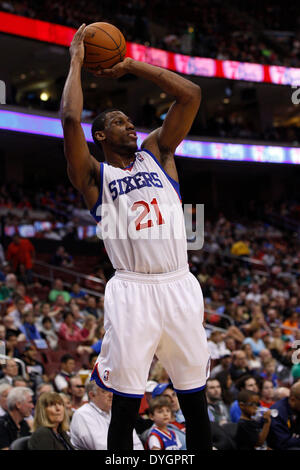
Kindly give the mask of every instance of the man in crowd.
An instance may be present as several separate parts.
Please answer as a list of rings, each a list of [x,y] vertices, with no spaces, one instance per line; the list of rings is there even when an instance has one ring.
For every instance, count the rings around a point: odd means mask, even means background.
[[[74,411],[81,407],[86,402],[84,399],[85,390],[85,386],[83,384],[80,376],[73,376],[75,377],[71,377],[69,382],[70,388],[69,386],[70,391],[72,407],[73,412]]]
[[[209,417],[211,421],[215,422],[220,425],[230,422],[229,412],[225,404],[222,399],[222,391],[221,386],[219,380],[210,378],[207,381],[206,390],[206,394],[208,406]]]
[[[61,357],[61,369],[59,373],[55,376],[54,381],[54,385],[57,391],[60,392],[68,393],[69,391],[69,386],[70,378],[74,376],[75,365],[75,361],[72,355],[68,354],[66,354]]]
[[[83,405],[75,411],[72,418],[70,430],[71,432],[71,442],[77,449],[84,450],[107,450],[107,437],[111,416],[112,396],[113,396],[112,392],[106,391],[97,386],[94,382],[88,382],[86,386],[86,394],[87,392],[89,402]],[[133,436],[134,450],[143,450],[143,446],[134,429]]]
[[[0,384],[6,383],[12,385],[13,379],[13,378],[17,376],[19,371],[17,363],[14,359],[8,359],[3,367],[3,371],[4,375],[2,379],[0,380]]]
[[[0,417],[6,414],[7,410],[7,397],[9,392],[12,388],[12,386],[10,384],[4,383],[0,385]]]
[[[30,429],[25,419],[30,416],[34,407],[32,400],[33,393],[30,388],[22,387],[17,387],[10,390],[7,399],[7,406],[8,410],[6,414],[0,418],[0,450],[7,450],[13,441],[21,437],[30,436]]]
[[[276,418],[272,418],[270,430],[267,441],[270,447],[275,450],[300,450],[300,381],[296,381],[290,389],[290,396],[280,400],[270,407],[273,409],[277,409],[279,414]]]

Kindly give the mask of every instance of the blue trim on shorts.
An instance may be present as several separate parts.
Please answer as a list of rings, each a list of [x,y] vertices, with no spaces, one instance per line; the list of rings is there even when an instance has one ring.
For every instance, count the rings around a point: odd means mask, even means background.
[[[129,394],[117,391],[115,389],[111,388],[105,386],[98,375],[96,367],[95,367],[91,375],[90,381],[95,381],[98,386],[103,389],[107,391],[111,392],[115,394],[123,397],[138,398],[143,398],[144,394],[138,395],[140,394]]]
[[[179,390],[174,388],[174,389],[176,392],[177,393],[181,393],[185,394],[192,393],[203,390],[206,386],[206,383],[204,386],[197,388],[186,390]]]
[[[160,168],[167,178],[172,185],[176,192],[180,200],[181,202],[182,200],[180,193],[180,187],[179,182],[178,182],[175,180],[167,173],[158,160],[153,154],[153,153],[145,148],[144,148],[140,151],[144,151],[148,153],[154,160]]]

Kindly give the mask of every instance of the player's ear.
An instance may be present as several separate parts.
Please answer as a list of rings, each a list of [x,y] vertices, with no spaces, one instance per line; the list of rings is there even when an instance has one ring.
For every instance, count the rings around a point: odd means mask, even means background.
[[[101,142],[102,142],[106,139],[106,135],[105,135],[104,131],[96,131],[94,135],[96,140],[97,140]]]

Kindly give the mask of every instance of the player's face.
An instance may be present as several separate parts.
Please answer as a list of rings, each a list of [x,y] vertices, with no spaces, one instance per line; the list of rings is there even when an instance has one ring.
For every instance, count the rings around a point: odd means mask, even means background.
[[[130,152],[135,152],[137,149],[137,138],[134,126],[130,118],[120,111],[113,111],[107,114],[105,123],[105,127],[104,131],[106,136],[106,142],[111,146],[113,150],[123,153],[124,149]]]

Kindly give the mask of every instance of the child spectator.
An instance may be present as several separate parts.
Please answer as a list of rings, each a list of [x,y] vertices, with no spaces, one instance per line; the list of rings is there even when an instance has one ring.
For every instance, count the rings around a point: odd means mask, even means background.
[[[238,395],[238,401],[242,414],[237,426],[236,440],[238,449],[243,450],[255,450],[255,448],[263,445],[269,433],[271,421],[271,411],[269,410],[264,412],[263,417],[263,425],[258,421],[253,418],[257,410],[260,405],[259,400],[259,396],[257,393],[247,390],[243,390]]]
[[[168,429],[168,425],[171,420],[172,413],[170,400],[166,397],[162,396],[158,396],[150,400],[149,407],[149,417],[154,421],[154,425],[151,430],[147,442],[147,448],[150,450],[178,450],[181,448],[181,444],[177,436],[175,431]]]

